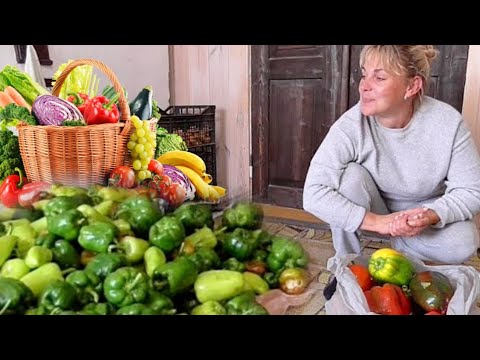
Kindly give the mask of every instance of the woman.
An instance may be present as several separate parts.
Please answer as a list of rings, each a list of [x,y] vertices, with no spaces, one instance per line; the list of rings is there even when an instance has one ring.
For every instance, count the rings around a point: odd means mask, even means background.
[[[472,219],[480,210],[480,159],[474,143],[460,113],[448,104],[424,95],[432,61],[438,52],[430,45],[370,45],[363,48],[360,58],[362,77],[359,85],[360,101],[340,117],[333,125],[311,161],[305,182],[303,200],[305,210],[330,224],[336,254],[360,253],[359,231],[364,230],[390,236],[391,247],[417,259],[457,265],[470,258],[479,245],[479,234]]]

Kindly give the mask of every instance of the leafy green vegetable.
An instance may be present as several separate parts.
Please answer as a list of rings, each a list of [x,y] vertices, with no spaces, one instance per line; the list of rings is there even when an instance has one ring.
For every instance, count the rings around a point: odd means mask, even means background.
[[[32,79],[27,73],[21,71],[17,68],[10,65],[4,67],[1,73],[0,79],[0,83],[7,82],[6,86],[10,85],[16,89],[31,106],[38,95],[50,94],[49,92],[39,84]]]
[[[0,91],[3,91],[8,85],[8,80],[3,73],[0,72]]]
[[[63,126],[86,126],[86,123],[84,121],[80,120],[67,120],[62,123]]]
[[[8,131],[0,131],[0,183],[8,176],[14,173],[15,167],[19,167],[24,173],[23,163],[21,157],[19,148],[18,137],[14,135],[11,131],[7,130]]]
[[[99,80],[93,72],[93,65],[81,65],[83,66],[78,66],[70,72],[63,84],[58,97],[66,100],[69,93],[80,93],[87,94],[91,98],[97,95],[99,83]],[[52,85],[54,86],[56,81],[65,68],[74,60],[69,59],[68,62],[60,65],[52,77]]]
[[[0,110],[0,122],[6,126],[17,126],[21,121],[29,125],[38,125],[37,121],[27,108],[17,105],[13,103],[9,103],[3,110]]]
[[[177,134],[170,134],[165,128],[159,127],[157,129],[157,134],[156,141],[157,145],[155,153],[155,158],[157,158],[161,155],[169,151],[178,150],[188,151],[188,147],[182,137]]]

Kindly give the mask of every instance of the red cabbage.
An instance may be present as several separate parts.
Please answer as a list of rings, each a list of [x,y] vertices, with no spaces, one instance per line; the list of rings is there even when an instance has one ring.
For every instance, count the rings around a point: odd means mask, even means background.
[[[164,175],[169,176],[172,180],[174,182],[179,184],[185,189],[186,193],[186,200],[193,200],[195,197],[196,188],[195,187],[184,173],[174,166],[165,164],[163,164],[164,171]]]
[[[84,122],[84,118],[76,106],[69,102],[53,95],[39,95],[32,104],[32,112],[40,125],[54,125],[61,126],[65,120],[79,120]]]

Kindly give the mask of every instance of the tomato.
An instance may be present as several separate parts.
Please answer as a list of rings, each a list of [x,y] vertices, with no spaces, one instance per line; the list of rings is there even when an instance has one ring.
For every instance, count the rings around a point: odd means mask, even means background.
[[[122,165],[115,168],[111,173],[109,177],[108,184],[109,186],[120,187],[129,189],[135,187],[135,173],[133,169],[127,166]]]
[[[148,169],[152,174],[156,174],[160,176],[163,175],[164,169],[163,165],[157,160],[153,159],[151,159],[149,165],[148,164]]]
[[[160,192],[160,197],[168,202],[170,206],[174,207],[178,207],[180,205],[185,201],[186,193],[185,189],[179,184],[177,183],[172,183],[168,186],[165,186]]]
[[[353,264],[348,266],[357,279],[357,281],[363,291],[366,291],[370,289],[375,285],[374,281],[366,267],[358,264]]]

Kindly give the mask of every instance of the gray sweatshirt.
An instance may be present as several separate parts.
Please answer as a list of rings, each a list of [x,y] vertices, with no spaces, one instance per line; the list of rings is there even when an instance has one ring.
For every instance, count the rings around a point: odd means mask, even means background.
[[[450,105],[426,96],[415,112],[411,121],[404,129],[392,129],[384,127],[373,117],[362,116],[359,103],[347,111],[332,125],[329,132],[313,157],[307,175],[304,187],[303,200],[304,209],[333,226],[352,232],[357,230],[361,224],[367,209],[355,204],[338,193],[340,179],[344,170],[349,162],[359,163],[369,171],[387,205],[397,203],[411,204],[416,202],[435,211],[442,220],[434,226],[440,228],[450,223],[473,218],[480,210],[480,158],[470,133],[466,127],[461,114]]]

